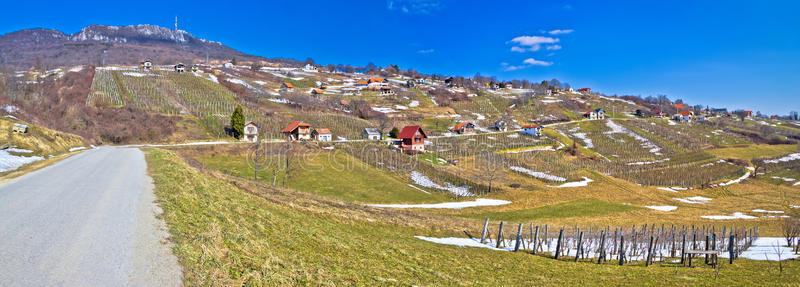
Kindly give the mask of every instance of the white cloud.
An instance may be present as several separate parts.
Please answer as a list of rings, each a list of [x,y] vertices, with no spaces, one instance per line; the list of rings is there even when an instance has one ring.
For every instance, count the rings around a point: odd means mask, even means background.
[[[429,14],[436,11],[440,10],[442,6],[440,0],[387,0],[387,9],[392,10],[398,10],[405,14]]]
[[[548,45],[546,48],[546,50],[558,50],[562,49],[562,46],[555,44],[557,45]]]
[[[549,66],[553,64],[553,62],[548,62],[544,61],[536,60],[532,58],[528,58],[523,61],[524,64],[526,64],[534,66]]]
[[[508,63],[502,62],[501,65],[503,67],[503,71],[514,71],[528,68],[534,66],[550,66],[554,63],[552,62],[551,62],[536,60],[532,58],[528,58],[523,61],[522,65],[509,65]]]
[[[569,34],[575,31],[572,29],[556,29],[548,32],[551,36],[552,35]]]
[[[511,48],[511,51],[516,52],[530,52],[537,51],[541,49],[543,44],[554,44],[559,42],[560,40],[557,38],[542,36],[520,36],[508,41],[510,42],[518,44],[518,45]]]
[[[518,52],[522,53],[527,51],[527,49],[516,46],[513,46],[511,49],[512,52]]]
[[[433,49],[425,49],[421,50],[418,50],[417,53],[420,54],[429,54],[435,52],[435,50]]]

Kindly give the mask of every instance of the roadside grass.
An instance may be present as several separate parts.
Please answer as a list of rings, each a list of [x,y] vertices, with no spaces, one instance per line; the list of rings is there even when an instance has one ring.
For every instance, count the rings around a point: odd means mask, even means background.
[[[418,286],[473,285],[478,286],[517,285],[616,285],[639,286],[643,284],[662,285],[780,285],[800,281],[798,260],[784,262],[784,273],[778,274],[776,263],[740,259],[733,265],[721,264],[718,280],[714,280],[714,270],[708,267],[682,268],[664,262],[646,268],[640,262],[621,267],[611,263],[599,265],[586,262],[574,263],[521,253],[511,253],[478,248],[463,248],[436,244],[416,239],[414,235],[464,237],[451,228],[466,228],[463,223],[435,217],[422,217],[407,213],[360,207],[348,203],[318,201],[301,193],[266,188],[261,185],[251,186],[244,181],[229,182],[222,176],[191,168],[172,152],[158,149],[147,149],[148,169],[154,181],[156,194],[175,245],[173,250],[183,266],[185,283],[189,286],[259,286],[292,285],[327,286],[342,285],[414,285]]]
[[[797,152],[800,152],[798,145],[792,144],[777,145],[755,144],[744,147],[737,147],[717,148],[708,150],[708,152],[720,158],[734,158],[746,160],[751,160],[760,157],[770,158]]]
[[[377,203],[413,202],[440,202],[450,199],[445,195],[438,192],[425,193],[409,186],[409,181],[378,169],[362,162],[346,153],[325,151],[315,154],[308,154],[296,160],[289,177],[286,182],[286,186],[298,190],[330,196],[336,198],[353,201]],[[254,179],[254,169],[247,163],[245,155],[227,155],[202,153],[192,156],[207,167],[229,174],[248,179]],[[285,172],[284,168],[273,168],[281,159],[272,155],[265,163],[271,164],[260,168],[257,177],[260,182],[272,183],[274,171],[276,185],[282,185]]]
[[[509,211],[487,212],[463,215],[467,217],[479,219],[489,218],[493,220],[500,220],[520,222],[530,222],[540,219],[599,216],[640,209],[640,207],[615,203],[611,203],[597,199],[591,198],[583,198],[566,202],[529,209],[524,209]]]

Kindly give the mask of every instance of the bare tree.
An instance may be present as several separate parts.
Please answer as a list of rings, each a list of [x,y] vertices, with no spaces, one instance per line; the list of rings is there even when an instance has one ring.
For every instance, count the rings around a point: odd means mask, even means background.
[[[488,187],[487,194],[493,191],[495,183],[498,179],[503,177],[507,164],[507,160],[503,155],[499,155],[487,150],[485,150],[480,152],[476,158],[476,165],[479,178],[488,183]]]

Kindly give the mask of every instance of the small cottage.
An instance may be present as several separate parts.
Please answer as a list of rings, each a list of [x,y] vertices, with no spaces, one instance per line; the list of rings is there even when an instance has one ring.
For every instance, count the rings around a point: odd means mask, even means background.
[[[329,129],[325,128],[318,128],[313,130],[311,135],[313,139],[318,141],[325,142],[331,142],[332,140],[332,134]]]
[[[376,128],[365,128],[362,132],[362,137],[368,140],[380,140],[381,138],[381,132]]]
[[[28,131],[28,126],[23,124],[15,123],[14,123],[12,128],[12,132],[17,133],[27,133]]]
[[[196,64],[195,64],[191,66],[191,71],[194,72],[198,72],[199,70],[199,66]]]
[[[520,133],[524,134],[538,137],[542,135],[542,128],[540,125],[536,124],[528,124],[530,125],[526,125],[522,126],[522,129]]]
[[[577,90],[578,92],[585,93],[591,93],[591,88],[581,88]]]
[[[234,67],[233,63],[229,62],[227,62],[222,65],[224,69],[225,68],[232,68]]]
[[[406,153],[412,154],[417,153],[421,153],[425,152],[424,141],[427,137],[425,133],[420,126],[416,125],[414,126],[405,126],[401,131],[398,137],[399,141],[396,142],[396,147],[400,150]]]
[[[182,73],[185,72],[185,64],[181,63],[178,63],[178,64],[174,66],[174,71],[178,73]]]
[[[290,140],[311,140],[311,125],[302,121],[296,121],[291,124],[282,130],[282,134]]]
[[[257,123],[250,121],[252,122],[249,122],[245,125],[244,130],[243,140],[250,142],[257,142],[258,140],[258,128],[256,124]]]
[[[605,117],[605,111],[602,109],[599,108],[585,113],[582,118],[589,119],[604,119]]]
[[[315,97],[317,97],[323,94],[324,94],[324,90],[320,89],[312,89],[311,91],[311,95]]]
[[[694,115],[693,112],[689,111],[679,111],[679,112],[674,115],[673,115],[672,119],[677,122],[684,123],[688,123],[692,121]]]
[[[475,133],[474,129],[475,125],[469,122],[462,122],[451,128],[450,129],[451,132],[458,134],[473,134]]]
[[[503,132],[507,131],[508,127],[508,123],[504,120],[499,120],[494,123],[494,129],[496,129],[498,131]]]
[[[381,87],[380,90],[380,95],[386,96],[389,95],[394,95],[395,93],[393,89],[389,87]]]
[[[367,82],[367,86],[372,87],[383,87],[388,86],[388,82],[386,79],[382,78],[370,78]]]
[[[318,72],[318,68],[315,66],[310,64],[306,64],[303,68],[303,71],[308,72]]]
[[[152,70],[153,65],[151,60],[147,59],[149,60],[144,60],[140,62],[140,68],[143,70]]]
[[[291,83],[287,82],[283,82],[280,88],[280,91],[285,92],[292,92],[294,88],[294,85]]]

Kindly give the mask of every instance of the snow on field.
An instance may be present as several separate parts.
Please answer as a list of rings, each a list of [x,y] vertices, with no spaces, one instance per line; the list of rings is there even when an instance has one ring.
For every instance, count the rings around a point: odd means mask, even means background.
[[[408,106],[411,107],[418,107],[420,103],[418,102],[420,101],[414,100],[410,102]]]
[[[641,136],[640,135],[621,126],[610,120],[605,123],[611,130],[605,134],[621,133],[625,134],[641,142],[641,146],[646,149],[650,149],[648,150],[655,155],[662,155],[660,152],[661,148],[656,145],[646,138]]]
[[[646,206],[644,207],[660,211],[664,211],[666,212],[675,210],[679,207],[675,206]]]
[[[757,237],[750,247],[739,255],[740,258],[745,258],[753,260],[768,260],[777,261],[779,252],[781,253],[780,260],[786,260],[798,258],[800,257],[800,255],[795,255],[792,248],[786,246],[788,245],[785,238],[771,237]],[[728,252],[724,252],[719,256],[722,258],[728,258],[729,254]]]
[[[75,67],[68,70],[68,72],[79,72],[83,70],[83,67],[81,66],[77,66],[79,67]]]
[[[277,73],[270,73],[274,76],[281,78],[287,78],[287,76]]]
[[[753,219],[757,217],[753,216],[747,215],[746,214],[739,212],[735,212],[731,215],[711,215],[701,216],[701,218],[716,220],[724,220],[743,219]]]
[[[556,186],[549,186],[549,185],[546,187],[562,188],[579,187],[588,186],[589,183],[594,181],[593,180],[587,177],[583,177],[583,181],[573,182],[569,182]]]
[[[586,136],[586,133],[573,133],[573,136],[580,139],[584,142],[584,147],[588,149],[594,148],[592,140]]]
[[[795,153],[777,159],[771,160],[766,160],[763,162],[768,163],[775,163],[792,161],[796,160],[800,160],[800,153]]]
[[[0,150],[0,172],[6,172],[15,170],[24,165],[35,162],[40,161],[45,159],[40,156],[30,156],[30,157],[14,155],[10,154],[10,152],[23,153],[30,153],[31,151],[20,149],[11,148],[4,150]]]
[[[257,80],[256,80],[253,82],[259,85],[266,85],[266,82]]]
[[[292,102],[282,98],[278,99],[272,98],[267,100],[278,103],[287,104],[291,104]]]
[[[4,105],[3,107],[2,105],[2,110],[3,110],[8,113],[15,113],[20,110],[19,109],[17,106],[9,105]]]
[[[441,190],[448,191],[458,196],[474,196],[474,194],[469,191],[469,186],[456,186],[448,182],[444,182],[446,186],[442,186],[436,183],[431,180],[426,176],[416,171],[411,171],[411,179],[418,185],[424,187],[431,188],[435,188]]]
[[[739,178],[722,183],[721,183],[716,186],[725,186],[733,184],[738,183],[747,178],[752,174],[749,171]]]
[[[647,165],[652,164],[665,162],[670,160],[670,158],[666,158],[661,160],[652,161],[636,162],[628,163],[625,165]]]
[[[408,107],[400,105],[395,105],[395,108],[398,110],[407,110],[408,108]]]
[[[679,191],[675,189],[670,187],[657,187],[657,189],[666,191],[673,192],[677,193]]]
[[[792,185],[793,186],[800,186],[800,181],[797,182]]]
[[[527,174],[533,177],[537,178],[551,181],[562,182],[566,181],[566,178],[556,176],[541,172],[534,171],[526,168],[515,166],[510,166],[509,169],[510,169],[517,172]]]
[[[209,74],[209,80],[213,81],[211,82],[219,83],[218,80],[218,79],[215,75],[211,74]]]
[[[626,103],[632,105],[637,105],[633,102],[628,100],[616,98],[609,97],[603,96],[599,96],[600,98],[605,99],[611,101],[616,101]]]
[[[33,153],[33,151],[31,150],[16,148],[6,148],[8,149],[4,149],[9,152],[20,153]]]
[[[248,83],[240,79],[236,78],[228,78],[227,81],[236,84],[241,85],[249,89],[256,89]]]
[[[791,178],[787,178],[781,177],[773,176],[770,178],[782,180],[788,182],[794,181],[797,179]]]
[[[562,100],[558,100],[559,99],[555,100],[541,100],[541,102],[546,103],[553,103],[562,102]]]
[[[476,118],[478,120],[484,120],[487,118],[481,114],[472,112],[472,113]]]
[[[785,213],[782,211],[776,211],[760,209],[753,209],[752,212],[763,213],[781,214]]]
[[[398,111],[396,110],[391,108],[385,107],[372,107],[371,109],[378,112],[385,113],[394,113]]]
[[[435,243],[447,245],[452,245],[462,247],[473,247],[486,248],[494,250],[505,251],[509,251],[508,248],[504,249],[499,249],[487,244],[480,243],[478,239],[464,238],[449,237],[445,238],[439,238],[419,236],[415,236],[415,238]]]
[[[514,133],[507,135],[508,138],[518,138],[519,136],[518,134]]]
[[[667,121],[668,125],[672,126],[677,125],[674,121],[668,120]]]
[[[700,196],[693,196],[695,197],[679,198],[672,198],[678,201],[690,204],[703,204],[707,203],[713,199],[709,198],[708,198]]]
[[[397,208],[414,208],[437,209],[460,209],[472,207],[491,206],[496,206],[509,204],[512,202],[503,200],[478,198],[473,201],[451,202],[440,203],[430,204],[369,204],[368,206],[376,207]]]
[[[79,150],[83,150],[87,148],[85,147],[72,147],[74,148],[70,148],[69,151],[70,152],[78,151]]]
[[[152,76],[156,76],[158,75],[153,75],[140,73],[136,72],[124,72],[123,75],[135,77],[143,77]]]
[[[426,194],[431,194],[431,193],[420,188],[411,184],[408,184],[408,186],[418,190]]]

